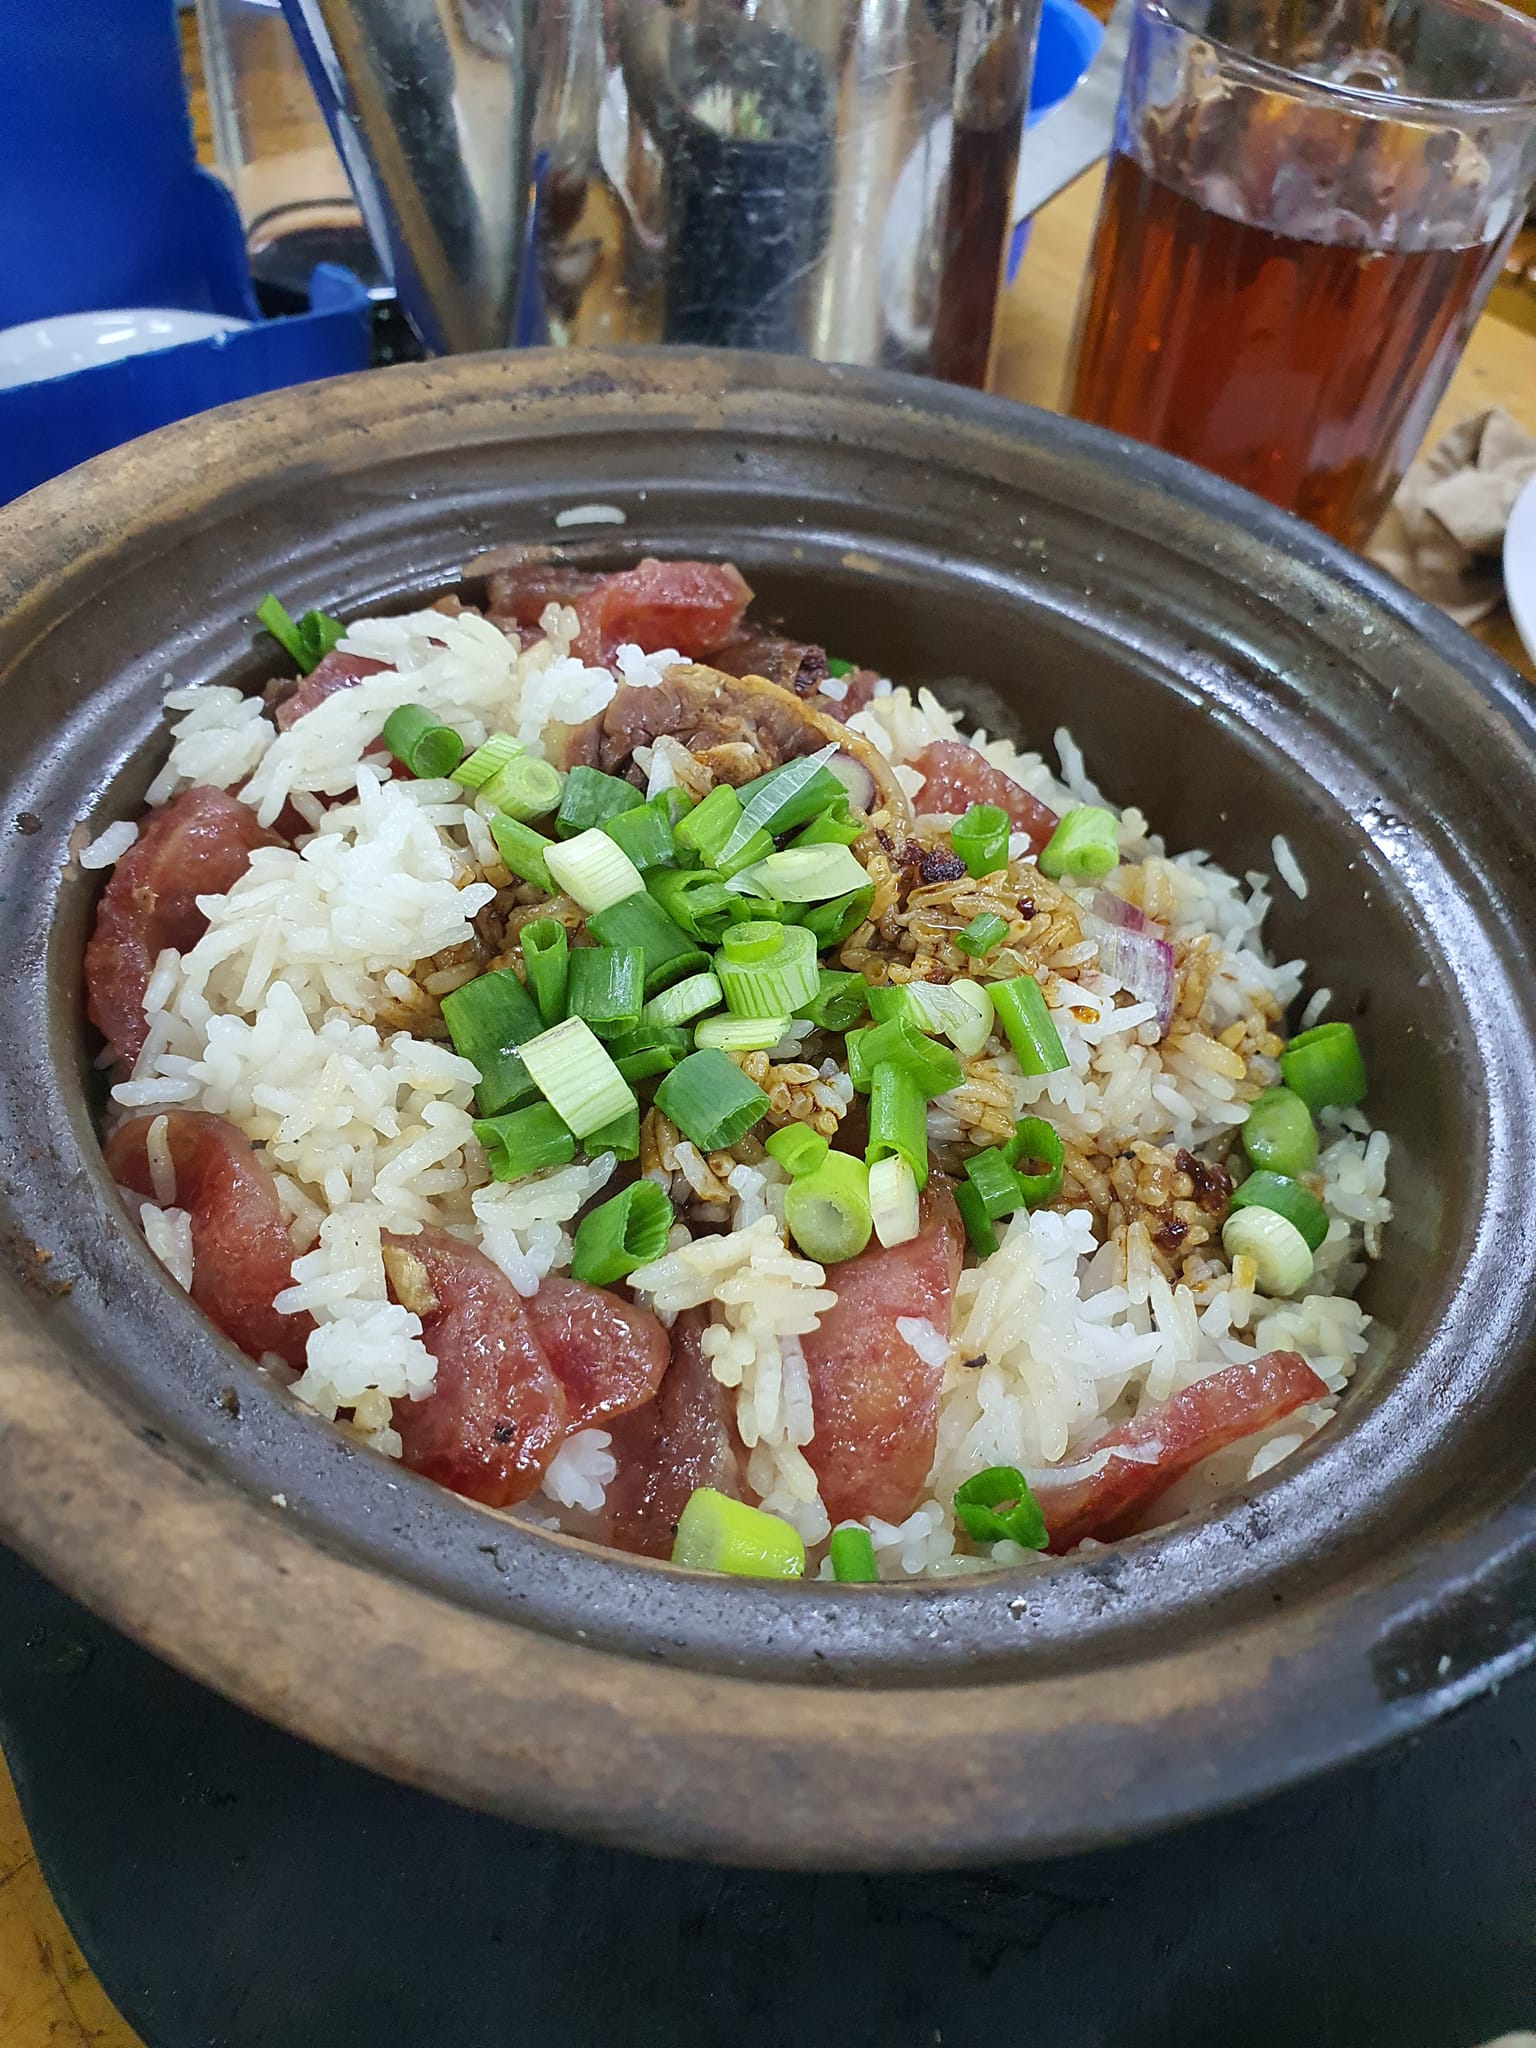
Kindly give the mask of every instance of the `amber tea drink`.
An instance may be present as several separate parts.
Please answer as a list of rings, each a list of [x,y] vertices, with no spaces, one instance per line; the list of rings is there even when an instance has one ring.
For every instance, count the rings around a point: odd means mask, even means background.
[[[1520,222],[1536,161],[1536,24],[1488,0],[1431,0],[1383,11],[1370,1],[1340,8],[1140,0],[1069,375],[1068,402],[1074,415],[1163,448],[1225,476],[1357,547],[1368,538],[1416,450]]]

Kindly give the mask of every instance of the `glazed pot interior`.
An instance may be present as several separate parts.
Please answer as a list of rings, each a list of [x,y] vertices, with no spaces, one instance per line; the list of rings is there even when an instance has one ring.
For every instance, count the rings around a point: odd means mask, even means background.
[[[633,1659],[798,1684],[937,1687],[1092,1668],[1206,1639],[1466,1528],[1521,1488],[1536,1405],[1528,1357],[1532,1245],[1515,1200],[1531,1164],[1529,877],[1519,820],[1536,784],[1478,655],[1299,526],[1160,458],[1024,410],[792,365],[759,389],[738,365],[699,387],[618,357],[588,383],[562,369],[543,388],[526,368],[494,405],[417,370],[398,377],[401,429],[360,429],[337,398],[310,443],[292,401],[288,458],[250,407],[258,458],[244,471],[228,428],[179,492],[161,472],[143,520],[83,543],[43,589],[16,587],[3,655],[5,916],[18,972],[0,1003],[8,1271],[50,1252],[11,1292],[6,1316],[65,1345],[80,1379],[199,1479],[281,1509],[309,1543],[486,1616]],[[466,562],[498,543],[558,539],[613,565],[652,553],[734,559],[758,594],[754,614],[964,707],[991,730],[1049,753],[1056,728],[1069,727],[1105,793],[1142,809],[1173,852],[1200,846],[1231,871],[1274,870],[1273,838],[1284,834],[1309,880],[1305,902],[1277,883],[1267,942],[1359,1025],[1371,1073],[1370,1116],[1391,1134],[1395,1221],[1361,1298],[1383,1330],[1331,1426],[1287,1464],[1197,1517],[1095,1553],[986,1578],[851,1591],[700,1579],[492,1516],[343,1441],[218,1338],[151,1259],[106,1179],[92,1128],[101,1087],[81,1000],[81,951],[99,882],[67,860],[71,835],[135,813],[165,748],[164,680],[261,684],[276,666],[250,615],[266,592],[354,617],[459,587]],[[555,529],[556,513],[598,501],[623,510],[624,527]]]

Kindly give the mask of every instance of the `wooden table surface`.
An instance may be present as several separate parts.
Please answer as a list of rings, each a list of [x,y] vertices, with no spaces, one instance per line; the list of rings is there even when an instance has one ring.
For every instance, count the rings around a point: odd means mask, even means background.
[[[86,1966],[43,1883],[4,1765],[0,1761],[0,2048],[138,2048],[138,2038],[114,2010]],[[1005,299],[995,388],[1011,397],[1055,409],[1059,404],[1073,311],[1101,179],[1095,171],[1064,192],[1037,217],[1019,275]],[[1536,433],[1536,339],[1516,294],[1500,294],[1498,308],[1480,321],[1430,430],[1429,441],[1469,414],[1499,404]],[[1536,675],[1503,608],[1477,633],[1530,677]],[[209,154],[206,118],[194,72],[194,109],[200,152]]]

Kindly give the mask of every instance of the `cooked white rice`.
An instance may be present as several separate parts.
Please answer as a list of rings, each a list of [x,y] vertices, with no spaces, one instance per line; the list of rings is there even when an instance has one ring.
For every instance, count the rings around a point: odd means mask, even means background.
[[[161,955],[146,1000],[149,1034],[132,1076],[113,1091],[123,1111],[183,1104],[226,1115],[266,1150],[295,1242],[292,1282],[277,1305],[316,1318],[298,1398],[397,1455],[392,1402],[430,1396],[435,1370],[416,1317],[388,1298],[380,1234],[443,1226],[482,1248],[525,1295],[570,1263],[572,1222],[612,1173],[612,1156],[495,1186],[471,1129],[475,1070],[445,1047],[378,1024],[419,991],[414,971],[469,939],[473,917],[506,880],[483,822],[454,783],[383,780],[363,756],[394,707],[420,701],[475,744],[491,729],[511,730],[537,752],[550,719],[576,724],[607,705],[618,678],[571,655],[574,614],[549,607],[544,641],[524,652],[481,618],[430,613],[357,622],[341,646],[395,666],[331,697],[280,735],[258,701],[216,685],[168,692],[174,738],[151,803],[199,781],[234,786],[265,823],[293,804],[313,829],[298,848],[262,849],[227,895],[202,900],[209,928],[189,953]],[[1173,1286],[1133,1228],[1124,1255],[1096,1245],[1087,1212],[1015,1215],[996,1254],[961,1277],[951,1331],[906,1317],[898,1328],[921,1359],[946,1366],[934,1465],[923,1502],[901,1526],[868,1523],[882,1576],[939,1575],[1025,1560],[1011,1543],[979,1558],[958,1551],[950,1500],[957,1483],[984,1464],[1016,1464],[1033,1478],[1093,1467],[1092,1439],[1105,1422],[1273,1347],[1300,1349],[1331,1392],[1185,1485],[1260,1474],[1297,1449],[1326,1419],[1369,1340],[1370,1322],[1350,1298],[1387,1220],[1387,1139],[1357,1111],[1326,1113],[1320,1170],[1330,1229],[1316,1260],[1315,1292],[1297,1303],[1262,1300],[1243,1269]],[[1119,1003],[1091,940],[1055,962],[1054,1014],[1069,1066],[1031,1079],[994,1043],[986,1076],[1013,1117],[1032,1109],[1081,1141],[1201,1147],[1242,1124],[1244,1063],[1219,1037],[1263,1000],[1284,1009],[1301,993],[1302,962],[1272,963],[1262,942],[1269,878],[1229,875],[1198,851],[1167,857],[1139,810],[1117,810],[1122,857],[1149,865],[1174,940],[1210,934],[1218,955],[1200,1030],[1161,1043],[1151,1005]],[[697,1237],[679,1223],[664,1256],[632,1280],[665,1321],[691,1305],[713,1307],[703,1350],[718,1381],[734,1391],[750,1486],[815,1545],[830,1526],[805,1449],[816,1428],[802,1343],[835,1300],[836,1275],[803,1258],[785,1241],[781,1171],[768,1159],[729,1173],[730,1230]],[[922,815],[922,776],[910,764],[935,739],[963,737],[1052,808],[1103,801],[1070,734],[1055,734],[1056,765],[962,724],[930,691],[882,686],[850,723],[893,763]],[[586,1429],[564,1443],[545,1476],[540,1512],[597,1510],[616,1466],[606,1431]],[[144,1204],[146,1238],[181,1286],[192,1282],[191,1231],[184,1211]],[[637,757],[653,791],[677,781],[682,749],[667,736]],[[672,657],[622,648],[613,667],[630,684],[655,683]],[[107,865],[131,844],[134,828],[110,826],[80,855],[85,866]],[[959,1138],[966,1106],[959,1091],[931,1105],[934,1140]],[[1299,897],[1308,886],[1289,844],[1274,840],[1275,869]],[[677,1168],[696,1187],[719,1186],[707,1162],[683,1144]],[[810,1028],[800,1021],[772,1058],[797,1059]],[[846,1101],[847,1079],[831,1067],[819,1079]],[[1314,1022],[1330,998],[1320,989],[1303,1015]]]

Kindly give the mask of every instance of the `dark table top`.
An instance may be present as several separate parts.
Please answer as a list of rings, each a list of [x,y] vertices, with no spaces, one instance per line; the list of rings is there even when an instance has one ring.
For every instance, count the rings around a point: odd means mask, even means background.
[[[93,1969],[151,2048],[650,2048],[771,2048],[826,2042],[844,2048],[1469,2048],[1536,2019],[1536,1672],[1383,1757],[1252,1809],[1129,1848],[1003,1870],[892,1876],[762,1874],[652,1861],[477,1816],[372,1776],[252,1719],[129,1644],[0,1550],[0,1732],[44,1872]]]

